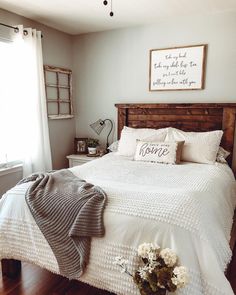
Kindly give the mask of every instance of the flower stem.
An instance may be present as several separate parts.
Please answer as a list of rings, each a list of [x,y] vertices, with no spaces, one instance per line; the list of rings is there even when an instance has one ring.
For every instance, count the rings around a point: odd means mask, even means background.
[[[131,273],[125,268],[121,265],[118,265],[122,268],[125,269],[125,273],[132,277],[133,277]]]

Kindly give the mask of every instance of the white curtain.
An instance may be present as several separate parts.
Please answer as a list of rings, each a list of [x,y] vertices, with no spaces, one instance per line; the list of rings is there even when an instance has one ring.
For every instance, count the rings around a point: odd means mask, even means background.
[[[19,160],[23,161],[24,175],[27,175],[33,172],[51,170],[52,166],[47,114],[45,92],[42,55],[41,32],[35,30],[30,28],[24,29],[23,26],[19,26],[19,32],[15,34],[13,42],[2,44],[2,52],[0,51],[0,67],[5,70],[0,72],[0,81],[1,85],[0,90],[0,134],[1,132],[0,157],[3,154],[8,161]]]

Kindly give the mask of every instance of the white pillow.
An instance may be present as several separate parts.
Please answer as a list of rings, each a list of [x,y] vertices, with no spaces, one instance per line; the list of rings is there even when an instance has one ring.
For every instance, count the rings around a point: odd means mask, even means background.
[[[119,141],[117,141],[113,142],[110,146],[109,144],[108,150],[111,152],[117,152],[118,148]]]
[[[155,141],[164,141],[167,133],[167,128],[159,129],[155,129],[143,128],[139,129],[127,127],[126,126],[122,129],[121,136],[119,141],[118,150],[118,154],[124,156],[134,156],[134,155],[136,148],[136,141],[137,139],[142,140],[149,137],[155,138]]]
[[[230,154],[230,152],[229,152],[222,147],[220,145],[218,152],[217,151],[216,161],[220,163],[227,163],[226,159]]]
[[[181,152],[184,144],[184,142],[174,142],[176,141],[170,142],[155,142],[143,141],[137,140],[137,144],[135,153],[134,160],[139,161],[153,162],[160,163],[172,164],[176,164],[180,163]]]
[[[181,160],[183,161],[201,163],[214,164],[216,160],[216,156],[219,149],[220,144],[223,133],[223,131],[219,130],[207,132],[185,132],[181,130],[174,128],[168,128],[167,135],[165,141],[185,141],[184,148],[183,146],[182,156]]]

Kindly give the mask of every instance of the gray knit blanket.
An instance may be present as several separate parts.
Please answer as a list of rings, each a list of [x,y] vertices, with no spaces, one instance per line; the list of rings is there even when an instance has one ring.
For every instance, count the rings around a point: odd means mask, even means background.
[[[52,173],[46,173],[34,174],[22,180],[19,184],[31,181],[35,181],[29,188],[26,195],[26,201],[31,212],[36,222],[49,244],[58,262],[60,273],[70,279],[78,278],[82,275],[89,260],[91,237],[102,237],[105,232],[103,221],[103,213],[106,201],[106,193],[100,188],[84,181],[76,176],[68,170],[60,170]]]

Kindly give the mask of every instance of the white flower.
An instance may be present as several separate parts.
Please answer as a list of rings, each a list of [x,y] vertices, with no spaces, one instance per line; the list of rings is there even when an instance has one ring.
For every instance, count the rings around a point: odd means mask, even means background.
[[[151,273],[152,273],[155,268],[158,264],[156,261],[152,261],[154,262],[148,264],[148,272]]]
[[[113,262],[114,265],[117,265],[121,267],[121,273],[123,273],[127,272],[127,265],[129,262],[128,260],[124,259],[125,258],[121,256],[117,256]]]
[[[177,256],[174,251],[168,248],[164,248],[166,249],[161,250],[160,255],[160,257],[164,260],[165,264],[169,267],[172,267],[176,264],[177,260]]]
[[[185,286],[188,282],[189,281],[189,277],[187,268],[183,266],[178,266],[180,267],[175,267],[173,271],[173,275],[174,275],[171,279],[173,284],[177,286],[177,288],[181,288]]]
[[[145,265],[145,266],[139,268],[138,271],[140,276],[143,280],[147,280],[148,276],[149,267]]]
[[[159,265],[156,261],[151,261],[148,266],[148,269],[149,273],[152,273],[155,268]]]
[[[153,246],[153,244],[151,243],[142,243],[144,244],[139,245],[138,250],[138,255],[143,258],[148,258],[148,254],[150,253]]]
[[[113,264],[117,265],[122,266],[122,267],[127,265],[129,261],[125,259],[123,259],[125,258],[121,256],[117,256],[113,262]]]
[[[157,245],[155,245],[151,243],[144,243],[140,245],[139,244],[138,251],[138,256],[142,257],[143,258],[149,258],[149,253],[154,253],[158,251],[160,247]]]
[[[157,253],[155,252],[149,252],[148,254],[148,258],[150,262],[155,261],[157,258]]]

